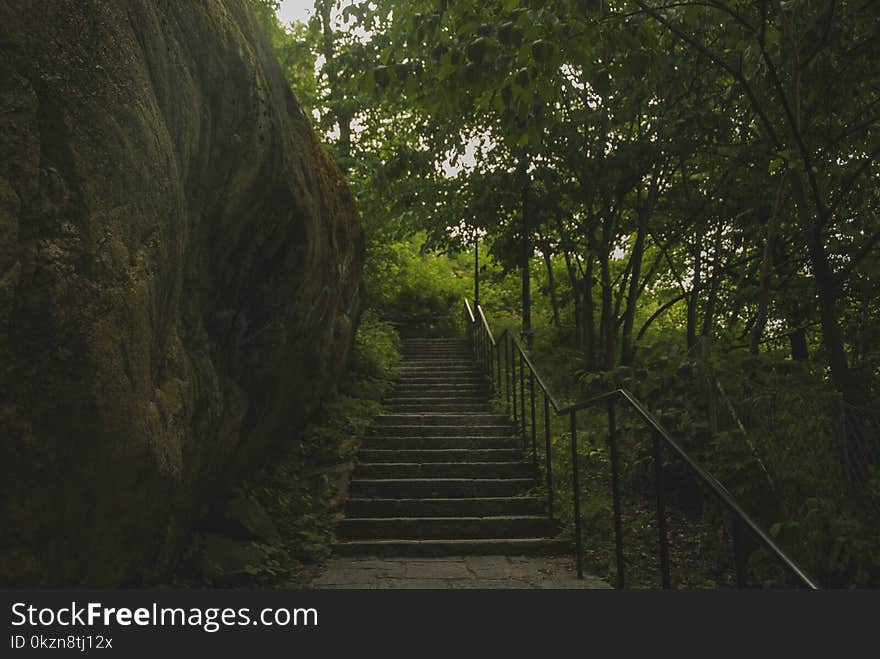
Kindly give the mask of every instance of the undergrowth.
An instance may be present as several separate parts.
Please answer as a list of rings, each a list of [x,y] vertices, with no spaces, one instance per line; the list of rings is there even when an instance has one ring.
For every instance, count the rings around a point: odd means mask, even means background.
[[[774,361],[774,356],[723,352],[710,345],[691,351],[679,350],[679,338],[644,347],[633,365],[602,373],[588,372],[578,351],[560,345],[552,331],[538,332],[530,357],[562,406],[623,386],[634,393],[683,446],[732,492],[746,511],[815,579],[825,587],[880,586],[880,477],[874,472],[864,483],[850,483],[840,469],[833,401],[819,376],[796,364]],[[663,456],[672,587],[709,588],[735,585],[731,517],[712,494],[668,449]],[[627,587],[659,587],[659,576],[652,437],[638,418],[616,405],[621,470],[622,516]],[[578,413],[578,453],[585,568],[615,584],[616,575],[606,409],[601,407]],[[551,414],[551,455],[556,516],[567,536],[574,538],[573,499],[569,419]],[[746,539],[748,583],[753,586],[792,586],[796,584],[754,539]],[[518,317],[498,312],[490,320],[497,337],[507,328],[517,335]],[[543,485],[546,463],[543,436],[544,423],[540,393],[538,397],[538,453]],[[500,398],[495,404],[506,412],[506,399]]]

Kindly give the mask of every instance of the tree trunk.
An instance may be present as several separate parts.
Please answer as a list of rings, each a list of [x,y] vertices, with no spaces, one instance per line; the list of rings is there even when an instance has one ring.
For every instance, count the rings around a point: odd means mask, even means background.
[[[692,253],[694,264],[693,280],[690,294],[687,301],[687,347],[689,350],[696,345],[697,337],[697,329],[698,293],[700,288],[702,272],[702,242],[699,232],[694,238]]]
[[[335,56],[335,36],[332,26],[332,16],[333,0],[321,0],[316,4],[320,14],[323,36],[321,52],[325,59],[325,69],[328,77],[330,100],[328,104],[334,114],[339,130],[340,135],[338,143],[339,153],[341,160],[339,164],[344,172],[347,168],[347,162],[351,154],[351,130],[352,114],[343,110],[339,98],[338,75],[332,64]]]
[[[792,359],[796,361],[807,361],[809,358],[809,353],[806,332],[804,328],[798,327],[790,332],[789,337]]]
[[[760,275],[760,284],[758,296],[758,308],[756,318],[750,332],[750,351],[754,354],[758,354],[761,340],[769,315],[770,287],[772,268],[772,236],[768,235],[765,239]]]
[[[602,293],[601,324],[601,338],[604,352],[603,361],[603,370],[611,370],[615,367],[616,357],[616,320],[614,316],[613,297],[613,289],[610,272],[609,253],[606,245],[599,256]]]
[[[832,383],[843,399],[845,435],[845,446],[844,465],[850,467],[854,476],[860,480],[866,478],[868,466],[864,458],[862,422],[857,413],[865,404],[865,389],[848,366],[837,306],[837,300],[841,292],[839,284],[831,268],[824,243],[822,218],[814,216],[808,205],[801,171],[791,170],[792,189],[800,223],[807,237],[809,254],[817,293],[822,338]]]
[[[549,241],[542,241],[542,251],[547,273],[548,285],[552,309],[552,320],[554,327],[559,328],[560,324],[559,307],[555,282],[555,277],[553,267],[552,258],[550,254]]]
[[[575,326],[574,330],[576,344],[579,348],[583,342],[581,319],[581,299],[580,283],[572,263],[570,253],[566,250],[564,254],[569,281],[571,286],[574,311],[574,322]]]
[[[594,276],[594,260],[591,253],[588,258],[586,273],[581,284],[583,288],[583,314],[582,325],[584,332],[583,350],[586,360],[586,368],[590,371],[595,371],[597,367],[596,358],[595,304],[593,296]]]
[[[721,258],[721,254],[723,233],[723,225],[720,221],[716,230],[713,252],[713,263],[710,288],[705,308],[701,332],[701,336],[706,337],[711,337],[714,324],[714,320],[721,280],[719,269],[719,263]]]
[[[624,311],[621,347],[621,362],[625,365],[631,364],[634,356],[632,337],[636,308],[640,289],[641,268],[643,259],[648,220],[653,194],[650,192],[645,207],[639,209],[639,221],[636,240],[630,257],[631,271],[626,305]]]
[[[529,187],[526,156],[521,155],[518,165],[518,177],[522,186],[520,237],[521,245],[522,304],[522,336],[527,348],[532,348],[533,335],[531,321],[531,294],[530,267],[531,245],[529,231],[530,223]]]

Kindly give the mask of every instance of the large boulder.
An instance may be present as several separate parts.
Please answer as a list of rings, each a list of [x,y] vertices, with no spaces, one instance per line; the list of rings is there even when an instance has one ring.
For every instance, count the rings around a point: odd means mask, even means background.
[[[310,415],[338,377],[350,347],[356,315],[363,247],[358,218],[350,190],[316,138],[244,0],[172,1],[118,0],[0,0],[0,585],[132,585],[156,583],[173,564],[198,505],[257,457],[267,442],[285,439]]]

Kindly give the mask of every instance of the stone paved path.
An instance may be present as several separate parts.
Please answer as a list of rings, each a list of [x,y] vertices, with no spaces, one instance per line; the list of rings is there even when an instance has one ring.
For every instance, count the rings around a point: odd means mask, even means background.
[[[329,561],[325,571],[312,582],[311,587],[317,589],[447,589],[469,588],[480,589],[557,589],[610,588],[609,584],[594,576],[585,575],[583,580],[577,580],[572,559],[565,557],[465,556],[434,558],[334,558]]]

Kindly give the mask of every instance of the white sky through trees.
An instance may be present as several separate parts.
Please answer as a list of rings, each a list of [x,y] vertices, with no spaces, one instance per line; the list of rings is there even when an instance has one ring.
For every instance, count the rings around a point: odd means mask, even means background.
[[[447,154],[446,160],[437,164],[447,176],[453,176],[463,169],[470,169],[476,165],[476,151],[480,142],[472,136],[467,141],[462,154],[457,157],[452,153]],[[309,17],[314,14],[314,0],[281,0],[280,5],[276,13],[282,25],[286,25],[293,21],[308,22]],[[333,136],[338,138],[338,128]]]
[[[277,14],[283,25],[293,21],[307,22],[308,18],[313,12],[314,3],[313,0],[282,0],[278,9]]]

